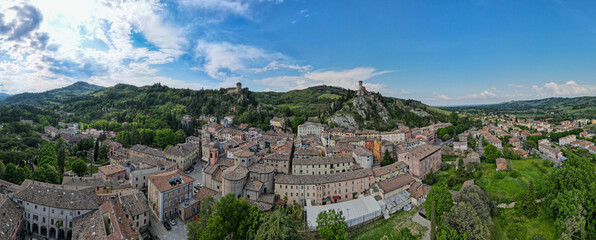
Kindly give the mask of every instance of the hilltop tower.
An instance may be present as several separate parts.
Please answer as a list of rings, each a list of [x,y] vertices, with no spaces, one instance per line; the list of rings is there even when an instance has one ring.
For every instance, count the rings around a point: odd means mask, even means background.
[[[242,85],[241,82],[237,82],[236,85],[236,91],[239,95],[240,94],[242,89]]]
[[[363,85],[363,81],[361,80],[357,82],[359,83],[359,89],[357,91],[357,96],[365,96],[366,92],[366,88]]]

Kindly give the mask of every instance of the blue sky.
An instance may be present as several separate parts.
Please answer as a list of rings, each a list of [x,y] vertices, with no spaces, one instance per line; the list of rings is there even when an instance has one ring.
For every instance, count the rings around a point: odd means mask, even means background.
[[[238,81],[255,91],[284,91],[324,84],[356,89],[358,80],[363,80],[367,89],[391,96],[415,99],[431,105],[452,105],[490,103],[555,96],[573,96],[596,95],[596,2],[543,0],[525,1],[373,1],[224,0],[136,1],[46,1],[42,0],[12,1],[0,3],[0,92],[11,93],[43,91],[83,81],[105,86],[126,83],[141,86],[159,82],[173,87],[193,89],[231,87]]]

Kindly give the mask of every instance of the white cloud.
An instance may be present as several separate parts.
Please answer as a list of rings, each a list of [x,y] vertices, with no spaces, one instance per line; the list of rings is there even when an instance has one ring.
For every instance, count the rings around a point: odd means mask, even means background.
[[[248,1],[228,0],[182,0],[178,3],[183,7],[193,7],[211,11],[221,12],[228,13],[236,15],[247,15],[250,9],[250,5]]]
[[[347,70],[337,71],[321,71],[307,72],[300,76],[280,76],[261,79],[254,81],[260,84],[268,86],[279,87],[287,90],[294,89],[304,89],[312,86],[323,85],[342,87],[354,90],[358,88],[358,81],[364,81],[383,74],[389,73],[392,71],[378,71],[374,68],[363,67],[359,68],[355,68]],[[382,92],[386,90],[386,85],[375,83],[364,83],[363,85],[370,91],[380,91]]]
[[[458,99],[482,99],[493,98],[497,98],[498,96],[496,93],[486,90],[480,93],[469,94],[467,95],[458,97]],[[490,90],[496,90],[496,88],[492,89]]]
[[[181,0],[178,2],[180,5],[180,7],[186,8],[190,7],[200,9],[207,11],[216,12],[224,14],[229,14],[247,17],[251,18],[251,6],[257,3],[267,2],[271,2],[277,4],[282,3],[284,0]]]
[[[137,1],[85,0],[66,0],[58,1],[32,0],[3,2],[0,8],[3,20],[0,24],[0,52],[9,56],[0,63],[0,81],[4,86],[2,91],[13,93],[28,91],[36,92],[66,85],[79,80],[103,79],[103,85],[111,85],[121,82],[133,84],[140,83],[152,83],[163,80],[159,78],[153,65],[172,62],[183,53],[188,42],[181,30],[167,23],[162,16],[165,5],[157,0]],[[141,35],[155,48],[139,47],[133,46],[132,33]],[[127,76],[127,78],[117,78],[117,76]]]
[[[259,73],[283,69],[300,71],[301,72],[308,71],[313,67],[309,65],[303,66],[295,64],[283,63],[286,62],[291,62],[291,60],[283,54],[274,52],[269,52],[257,47],[239,44],[232,44],[228,42],[210,42],[199,39],[195,51],[195,57],[199,64],[194,70],[199,70],[204,72],[214,79],[225,80],[236,77],[237,78],[244,74],[253,73]]]
[[[453,98],[446,96],[448,95],[441,94],[434,92],[433,94],[435,98],[431,99],[433,100],[437,99],[446,100],[450,100]]]
[[[544,86],[533,85],[532,89],[537,95],[541,97],[560,96],[569,96],[588,95],[596,93],[596,85],[582,85],[578,84],[574,81],[569,81],[562,84],[558,84],[554,82],[549,82],[543,85]]]

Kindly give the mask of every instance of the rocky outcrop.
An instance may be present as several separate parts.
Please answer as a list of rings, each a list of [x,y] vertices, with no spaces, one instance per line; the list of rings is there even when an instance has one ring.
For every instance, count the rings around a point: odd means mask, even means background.
[[[328,124],[331,124],[332,122],[336,123],[338,127],[342,127],[350,129],[355,129],[359,128],[359,124],[358,123],[350,113],[344,112],[336,112],[335,114],[331,116],[328,120]]]

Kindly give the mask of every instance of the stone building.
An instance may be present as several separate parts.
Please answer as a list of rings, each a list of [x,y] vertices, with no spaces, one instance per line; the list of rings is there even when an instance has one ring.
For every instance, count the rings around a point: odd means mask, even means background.
[[[372,170],[368,169],[362,169],[346,172],[322,175],[275,175],[275,194],[278,199],[287,199],[288,203],[308,204],[309,201],[312,205],[324,205],[353,199],[360,195],[368,195],[371,187],[374,182],[374,178]]]
[[[292,175],[321,175],[335,173],[345,172],[350,171],[354,161],[353,157],[350,155],[346,155],[344,156],[334,156],[320,157],[298,158],[293,159],[292,166]]]
[[[63,239],[70,239],[72,235],[73,219],[99,208],[94,187],[88,187],[57,185],[34,181],[27,179],[21,185],[20,190],[13,195],[13,200],[20,206],[24,208],[24,213],[25,229],[35,235],[46,238]]]
[[[178,169],[186,169],[190,167],[193,163],[193,162],[198,160],[199,156],[199,145],[191,143],[183,143],[176,146],[169,147],[165,153],[166,159],[170,161],[178,163]]]
[[[150,176],[148,182],[148,198],[149,206],[161,222],[174,216],[179,216],[183,219],[189,218],[192,214],[196,214],[198,211],[198,203],[192,198],[195,179],[185,174],[179,170]]]

